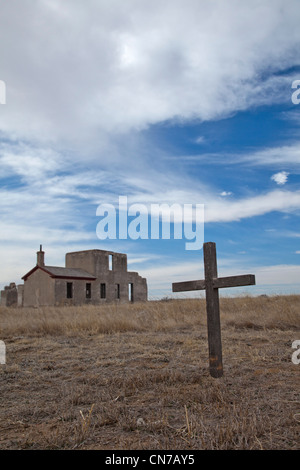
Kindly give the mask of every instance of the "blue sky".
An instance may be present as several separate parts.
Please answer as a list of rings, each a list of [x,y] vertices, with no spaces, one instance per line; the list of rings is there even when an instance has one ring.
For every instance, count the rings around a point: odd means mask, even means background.
[[[172,296],[171,282],[203,278],[203,252],[185,250],[185,240],[98,240],[96,230],[99,219],[96,214],[99,204],[117,204],[119,196],[127,196],[129,204],[204,204],[204,240],[217,242],[219,275],[256,274],[256,287],[223,290],[222,295],[300,293],[300,104],[292,103],[293,82],[300,79],[300,10],[298,0],[237,1],[179,0],[166,1],[122,0],[101,1],[12,0],[0,3],[0,79],[6,84],[6,104],[0,104],[0,239],[0,287],[12,281],[20,283],[23,275],[34,266],[39,245],[43,245],[48,265],[64,265],[64,254],[69,251],[97,248],[128,253],[129,270],[137,271],[148,279],[149,299]]]

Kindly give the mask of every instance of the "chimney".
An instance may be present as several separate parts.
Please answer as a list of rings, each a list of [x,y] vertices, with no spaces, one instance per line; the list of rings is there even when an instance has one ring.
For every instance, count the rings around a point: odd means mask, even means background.
[[[45,266],[44,260],[44,256],[45,252],[43,251],[42,250],[42,245],[40,245],[40,251],[37,252],[37,265],[40,266]]]

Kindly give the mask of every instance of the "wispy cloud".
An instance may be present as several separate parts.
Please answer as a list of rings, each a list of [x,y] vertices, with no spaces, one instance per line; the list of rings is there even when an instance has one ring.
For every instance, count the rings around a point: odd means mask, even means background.
[[[300,209],[300,191],[284,191],[276,190],[264,194],[236,200],[214,200],[207,203],[205,211],[205,221],[209,222],[232,221],[264,214],[274,211],[286,212]]]
[[[192,178],[188,178],[170,171],[167,175],[151,168],[144,176],[132,175],[130,171],[117,174],[113,171],[97,169],[86,169],[84,165],[77,164],[75,173],[72,172],[72,162],[63,160],[61,154],[55,153],[55,159],[47,161],[48,152],[35,150],[31,156],[28,149],[13,153],[13,148],[7,149],[0,157],[5,169],[11,177],[21,176],[23,185],[18,184],[2,189],[0,206],[2,211],[3,223],[7,224],[7,230],[3,229],[3,234],[10,233],[10,227],[16,227],[16,219],[26,232],[25,226],[50,227],[53,232],[63,230],[68,226],[70,231],[70,239],[72,239],[71,230],[75,230],[83,236],[85,224],[98,223],[95,217],[97,204],[104,203],[118,204],[118,195],[128,195],[128,204],[137,203],[145,204],[148,208],[152,203],[183,204],[205,204],[205,222],[228,222],[264,214],[274,211],[292,211],[300,208],[300,191],[290,191],[276,190],[261,194],[238,198],[230,191],[224,191],[216,195],[214,189]],[[281,173],[277,182],[284,181],[285,175]]]
[[[300,165],[300,143],[294,143],[294,144],[276,147],[273,147],[259,150],[249,154],[245,155],[240,159],[246,163],[254,165],[267,166],[271,165],[274,166],[283,164],[292,166],[296,165]]]
[[[257,283],[267,285],[281,285],[296,284],[298,279],[300,278],[300,265],[277,265],[273,266],[257,267],[256,272]]]
[[[227,276],[241,274],[250,272],[254,274],[256,278],[256,286],[252,286],[248,292],[253,294],[262,292],[264,287],[267,291],[267,286],[275,285],[282,286],[283,291],[287,285],[295,285],[300,276],[300,265],[276,265],[262,266],[249,264],[249,260],[246,262],[240,259],[231,258],[227,260],[219,259],[217,264],[220,266],[219,273],[220,276]],[[175,263],[169,264],[165,261],[160,267],[150,268],[144,273],[147,277],[151,290],[154,294],[177,297],[186,297],[190,296],[195,297],[202,295],[200,291],[177,293],[179,294],[172,294],[172,283],[189,280],[204,279],[203,264],[201,262],[199,270],[199,262],[181,263]],[[245,288],[241,287],[235,290],[236,294],[243,294]],[[226,295],[227,289],[221,289],[220,295]]]
[[[196,144],[203,144],[205,142],[205,138],[202,136],[200,136],[196,138],[195,141]]]
[[[182,159],[187,162],[194,163],[208,162],[212,164],[225,165],[241,165],[253,167],[266,167],[270,166],[275,167],[285,165],[294,168],[299,168],[300,162],[300,144],[296,142],[292,144],[281,146],[260,148],[259,150],[255,150],[251,152],[241,152],[237,153],[233,152],[221,152],[205,153],[190,155],[184,155],[175,158]]]

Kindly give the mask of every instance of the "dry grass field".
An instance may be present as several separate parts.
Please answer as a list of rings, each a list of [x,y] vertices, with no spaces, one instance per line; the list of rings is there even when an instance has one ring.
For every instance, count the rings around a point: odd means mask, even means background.
[[[220,299],[223,350],[224,376],[220,379],[211,378],[208,371],[208,359],[205,300],[197,299],[160,301],[137,304],[78,307],[26,309],[0,309],[0,339],[6,343],[6,365],[0,365],[1,408],[0,449],[56,449],[141,450],[268,449],[295,450],[300,448],[300,366],[292,363],[292,341],[300,339],[300,296],[228,298]]]

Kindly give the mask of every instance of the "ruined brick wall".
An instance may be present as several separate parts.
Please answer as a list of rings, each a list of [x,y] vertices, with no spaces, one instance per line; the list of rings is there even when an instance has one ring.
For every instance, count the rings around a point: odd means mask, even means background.
[[[55,279],[55,305],[59,306],[62,305],[80,305],[94,303],[92,302],[94,291],[94,281],[90,281],[77,279]],[[88,289],[87,291],[87,283],[90,287],[90,294]]]
[[[18,305],[18,292],[17,287],[15,283],[10,283],[9,286],[5,286],[4,290],[1,291],[1,306],[13,307],[17,307]]]
[[[18,291],[17,299],[18,307],[22,307],[23,306],[24,296],[24,286],[25,285],[21,284],[17,286],[17,293]]]
[[[112,271],[125,274],[127,271],[127,254],[118,253],[102,250],[87,250],[83,251],[67,253],[65,259],[65,266],[68,268],[80,268],[95,276],[96,277],[100,277],[107,274]]]
[[[92,282],[92,297],[89,303],[102,303],[105,301],[110,302],[117,301],[121,302],[136,301],[143,301],[147,300],[147,284],[146,280],[134,272],[127,272],[127,255],[103,250],[86,250],[88,251],[75,252],[66,254],[66,268],[81,268],[98,278]],[[101,298],[101,285],[105,285],[105,298]],[[131,289],[133,293],[129,299],[129,292]],[[130,284],[133,284],[133,288],[131,288]],[[87,299],[84,303],[88,303]]]
[[[141,277],[138,273],[134,272],[128,272],[128,288],[130,283],[131,284],[130,288],[131,292],[131,298],[128,299],[131,301],[136,302],[143,301],[147,301],[147,283],[145,278]],[[130,296],[130,293],[127,294]]]

